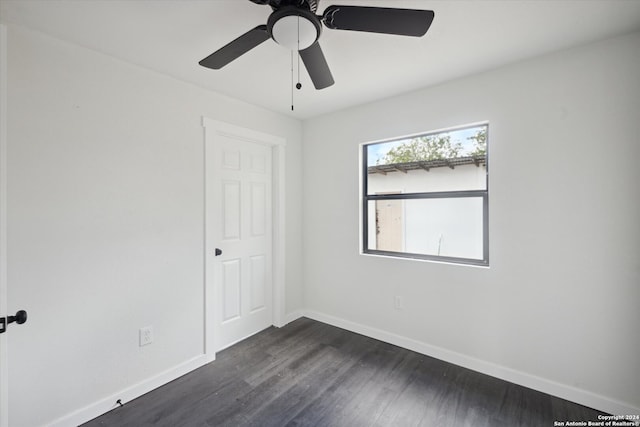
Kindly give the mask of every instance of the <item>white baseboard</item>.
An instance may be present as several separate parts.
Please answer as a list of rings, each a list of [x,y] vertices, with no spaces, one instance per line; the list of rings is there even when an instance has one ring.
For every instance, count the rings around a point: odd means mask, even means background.
[[[93,419],[117,407],[116,401],[120,399],[123,404],[124,404],[180,377],[206,364],[206,355],[200,355],[177,366],[139,383],[131,386],[85,407],[59,418],[47,425],[51,427],[74,427]]]
[[[628,403],[619,401],[587,391],[539,377],[439,347],[430,345],[416,340],[340,318],[311,310],[305,310],[303,316],[360,334],[432,357],[513,383],[539,391],[614,415],[640,414],[640,409]]]
[[[304,317],[304,311],[300,310],[296,310],[296,311],[289,313],[285,316],[284,323],[284,324],[279,326],[277,327],[282,327],[302,317]]]

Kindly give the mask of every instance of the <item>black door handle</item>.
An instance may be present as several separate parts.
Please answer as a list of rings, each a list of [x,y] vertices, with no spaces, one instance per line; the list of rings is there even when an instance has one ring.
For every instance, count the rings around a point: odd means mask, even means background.
[[[15,322],[18,324],[24,324],[27,320],[27,313],[25,310],[21,310],[17,312],[15,316],[8,316],[7,319],[7,324],[9,324]]]
[[[4,317],[0,317],[0,333],[6,332],[7,325],[12,323],[23,324],[27,321],[27,312],[24,310],[19,310],[15,315],[11,316]]]
[[[222,255],[222,250],[218,248],[215,248],[215,256],[219,256]]]

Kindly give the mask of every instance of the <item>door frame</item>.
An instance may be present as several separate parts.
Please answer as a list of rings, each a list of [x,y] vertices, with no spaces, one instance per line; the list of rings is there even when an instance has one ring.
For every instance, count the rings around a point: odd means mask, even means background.
[[[7,302],[7,178],[7,72],[7,27],[0,23],[0,316],[6,316],[8,307]],[[8,357],[6,333],[0,335],[0,427],[8,427]]]
[[[204,216],[203,221],[204,233],[203,237],[204,287],[204,352],[207,362],[215,360],[215,318],[214,314],[216,309],[214,275],[208,268],[208,258],[212,256],[215,248],[206,246],[208,233],[206,226],[207,213],[211,208],[212,201],[207,198],[207,183],[213,178],[214,172],[207,167],[208,161],[213,155],[213,150],[209,149],[215,142],[216,135],[230,136],[271,147],[272,155],[272,239],[273,309],[272,324],[277,327],[282,327],[285,323],[285,232],[286,192],[285,181],[286,139],[276,136],[202,116],[202,124],[204,131],[204,142],[203,146],[204,154]]]

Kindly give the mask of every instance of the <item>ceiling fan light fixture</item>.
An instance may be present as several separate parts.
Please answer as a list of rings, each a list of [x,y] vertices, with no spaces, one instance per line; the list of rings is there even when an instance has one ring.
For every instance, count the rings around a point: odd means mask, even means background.
[[[272,38],[280,45],[294,51],[303,50],[311,46],[318,39],[319,35],[317,25],[305,17],[298,15],[288,15],[277,20],[272,26],[271,31]]]

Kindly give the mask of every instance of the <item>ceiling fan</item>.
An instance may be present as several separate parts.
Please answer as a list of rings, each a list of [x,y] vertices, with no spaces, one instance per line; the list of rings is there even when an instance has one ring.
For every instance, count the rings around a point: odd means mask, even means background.
[[[259,25],[229,43],[199,62],[201,66],[213,69],[220,69],[270,38],[279,44],[293,51],[298,51],[303,62],[316,89],[323,89],[334,84],[334,80],[318,41],[322,31],[322,24],[330,30],[346,30],[421,37],[427,32],[434,18],[434,12],[429,10],[404,9],[360,6],[328,6],[321,16],[316,15],[319,0],[249,0],[259,5],[269,5],[273,10],[265,25]]]

